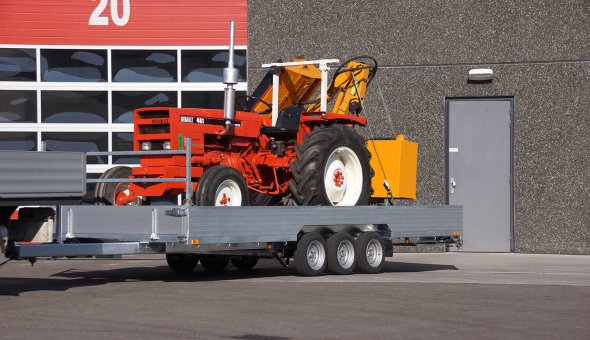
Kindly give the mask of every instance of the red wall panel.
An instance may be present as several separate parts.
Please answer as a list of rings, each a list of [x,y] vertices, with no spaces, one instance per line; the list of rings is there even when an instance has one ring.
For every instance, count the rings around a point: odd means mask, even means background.
[[[229,21],[234,20],[236,24],[236,45],[247,45],[247,0],[64,0],[0,0],[0,44],[56,45],[173,46],[222,46],[228,44],[229,30]],[[115,4],[118,13],[111,13],[111,8]]]

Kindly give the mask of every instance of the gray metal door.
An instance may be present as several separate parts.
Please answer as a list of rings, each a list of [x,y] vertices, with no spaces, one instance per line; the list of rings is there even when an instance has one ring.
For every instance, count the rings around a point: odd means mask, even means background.
[[[448,164],[447,191],[449,204],[463,205],[464,218],[463,225],[464,251],[499,252],[510,252],[512,248],[511,233],[512,227],[511,144],[512,146],[511,121],[513,102],[512,98],[500,98],[496,99],[448,99],[446,103],[448,123]]]

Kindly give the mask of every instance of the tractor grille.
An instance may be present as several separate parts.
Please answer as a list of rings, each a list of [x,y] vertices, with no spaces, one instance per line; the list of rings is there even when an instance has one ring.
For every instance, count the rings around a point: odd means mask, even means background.
[[[170,125],[166,124],[153,124],[149,125],[140,125],[139,128],[139,133],[144,135],[147,134],[165,134],[170,133]]]
[[[161,118],[168,118],[169,116],[169,111],[167,110],[148,110],[144,111],[140,111],[138,116],[142,119]]]

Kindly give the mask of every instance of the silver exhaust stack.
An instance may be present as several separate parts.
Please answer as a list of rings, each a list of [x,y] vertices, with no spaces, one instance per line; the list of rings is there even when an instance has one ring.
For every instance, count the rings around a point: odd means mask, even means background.
[[[233,20],[230,23],[230,30],[229,53],[228,65],[223,72],[223,82],[226,86],[224,92],[224,108],[225,130],[222,134],[226,134],[227,133],[232,122],[235,118],[235,90],[234,85],[238,84],[238,76],[239,78],[238,70],[234,66],[234,28],[235,24]]]

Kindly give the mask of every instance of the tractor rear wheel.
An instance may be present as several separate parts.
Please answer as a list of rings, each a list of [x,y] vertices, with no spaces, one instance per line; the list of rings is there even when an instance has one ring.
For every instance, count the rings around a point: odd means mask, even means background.
[[[120,182],[118,183],[97,183],[95,190],[95,204],[100,205],[141,205],[142,201],[142,196],[136,196],[129,188],[129,183]],[[131,167],[119,166],[106,170],[98,179],[117,179],[128,178],[131,174]]]
[[[368,205],[371,189],[371,181],[370,154],[366,148],[362,137],[355,133],[353,129],[345,125],[334,124],[329,126],[320,126],[305,137],[303,143],[296,147],[297,158],[290,164],[293,176],[289,186],[297,203],[301,205],[326,205],[343,206]]]
[[[239,171],[231,167],[222,165],[219,165],[208,168],[200,179],[196,189],[194,201],[197,206],[245,206],[249,205],[249,195],[245,179]]]

